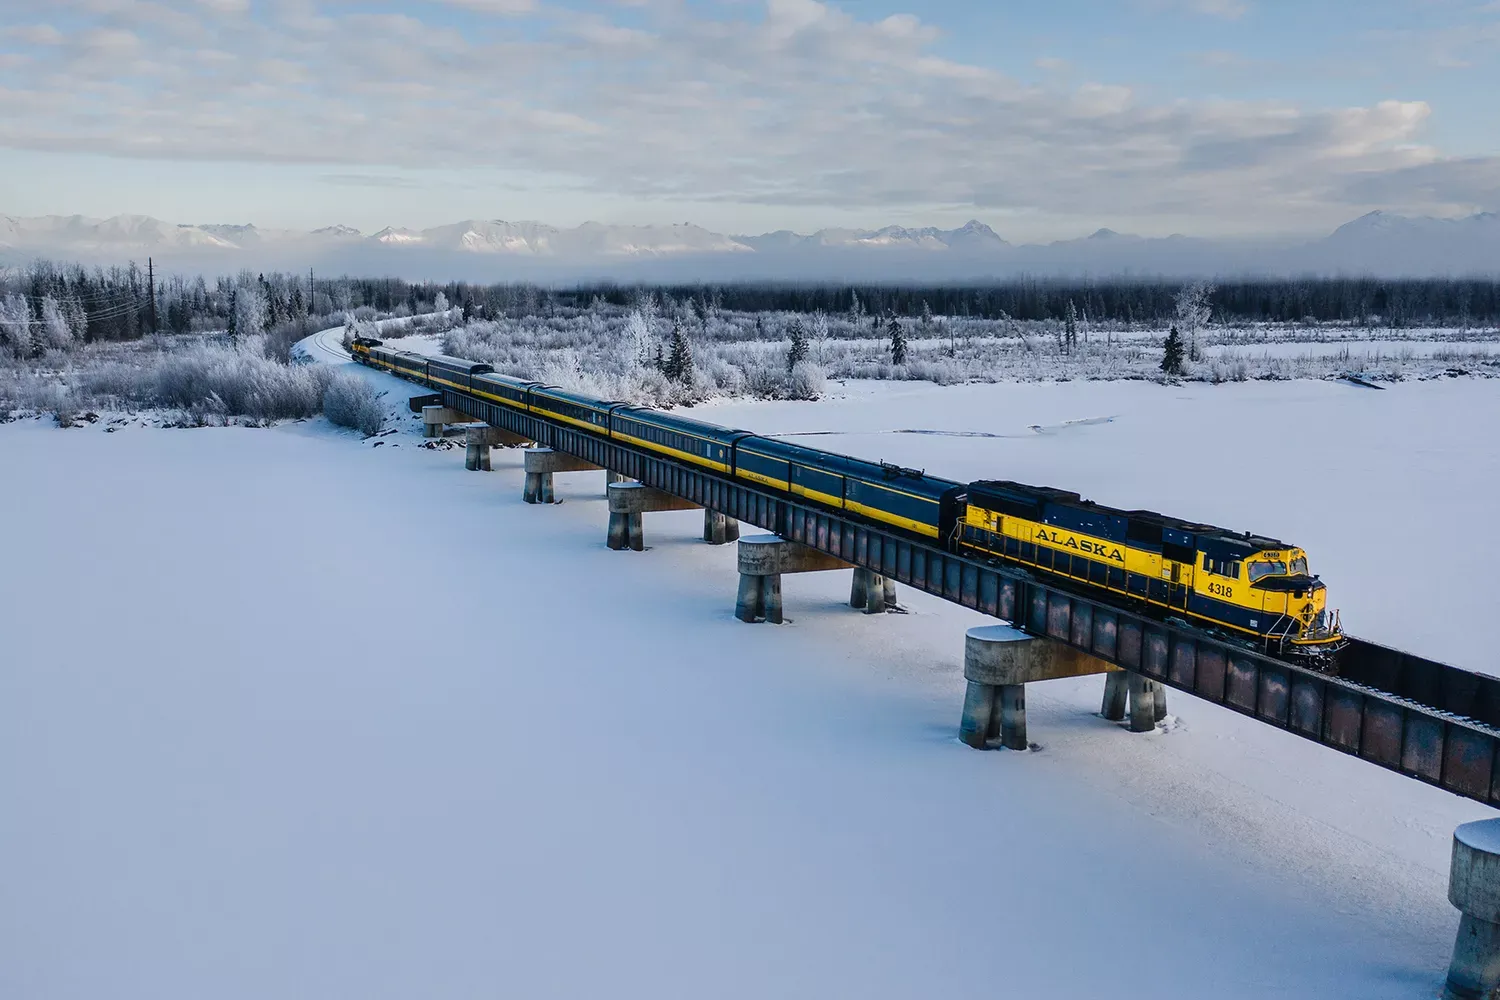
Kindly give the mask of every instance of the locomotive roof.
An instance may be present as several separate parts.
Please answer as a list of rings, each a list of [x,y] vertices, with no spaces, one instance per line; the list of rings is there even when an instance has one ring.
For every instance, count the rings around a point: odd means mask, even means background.
[[[1189,521],[1148,510],[1122,510],[1083,499],[1078,493],[1047,487],[1037,487],[1012,481],[982,480],[970,484],[970,491],[987,492],[1023,501],[1058,504],[1099,514],[1122,517],[1132,522],[1157,525],[1218,542],[1227,547],[1245,552],[1292,547],[1280,540],[1248,532],[1237,532],[1211,525]]]

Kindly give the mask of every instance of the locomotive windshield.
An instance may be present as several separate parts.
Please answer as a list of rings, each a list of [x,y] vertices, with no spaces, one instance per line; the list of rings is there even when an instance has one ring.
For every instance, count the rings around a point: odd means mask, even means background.
[[[1300,556],[1292,560],[1291,567],[1292,574],[1298,576],[1304,576],[1308,575],[1308,567],[1306,558]]]
[[[1281,560],[1271,561],[1253,562],[1249,563],[1249,572],[1251,583],[1268,576],[1283,576],[1287,574],[1287,564]]]

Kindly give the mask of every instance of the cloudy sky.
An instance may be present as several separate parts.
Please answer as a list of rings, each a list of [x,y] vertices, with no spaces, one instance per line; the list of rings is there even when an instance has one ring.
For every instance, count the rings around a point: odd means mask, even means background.
[[[1102,226],[1148,234],[1259,235],[1321,233],[1371,208],[1450,216],[1500,205],[1500,0],[1050,0],[1044,4],[965,0],[451,0],[3,0],[0,4],[0,214],[140,212],[179,222],[254,222],[263,226],[428,226],[472,217],[577,222],[695,222],[720,231],[812,230],[826,225],[957,224],[976,216],[1010,239],[1072,238]]]

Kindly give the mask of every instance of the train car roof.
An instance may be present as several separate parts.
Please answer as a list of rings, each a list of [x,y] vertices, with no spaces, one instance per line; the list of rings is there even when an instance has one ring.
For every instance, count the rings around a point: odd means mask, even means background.
[[[428,355],[427,357],[430,362],[475,373],[475,369],[493,370],[493,366],[487,363],[443,355]]]
[[[905,484],[909,487],[915,484],[925,484],[942,492],[965,484],[928,474],[924,471],[876,461],[872,461],[793,443],[772,437],[757,436],[739,443],[741,447],[748,445],[781,457],[805,463],[813,463],[844,475],[853,475],[873,482],[880,481]]]
[[[1076,493],[1048,487],[1039,487],[1008,481],[976,481],[970,485],[971,491],[985,492],[1043,503],[1054,503],[1099,513],[1123,517],[1133,522],[1151,524],[1193,535],[1198,538],[1215,543],[1226,550],[1245,554],[1262,549],[1287,548],[1291,546],[1277,539],[1248,532],[1238,532],[1212,525],[1189,521],[1147,510],[1122,510],[1083,499]]]
[[[533,380],[524,379],[514,376],[497,372],[492,370],[487,372],[475,373],[474,377],[476,381],[486,381],[509,385],[516,388],[541,387],[542,384]]]
[[[751,436],[752,432],[732,428],[654,408],[622,404],[616,411],[619,415],[704,436],[722,437]]]
[[[624,405],[616,401],[603,400],[586,394],[563,389],[553,386],[549,386],[536,383],[532,385],[533,393],[583,406],[594,409],[605,410]]]

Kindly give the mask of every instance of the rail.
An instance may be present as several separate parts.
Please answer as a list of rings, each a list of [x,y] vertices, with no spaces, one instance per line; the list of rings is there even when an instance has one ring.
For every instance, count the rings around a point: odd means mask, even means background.
[[[922,591],[1006,621],[1260,721],[1470,799],[1500,807],[1500,680],[1354,638],[1340,654],[1340,675],[1331,676],[1254,652],[1234,643],[1037,581],[1023,570],[990,564],[721,476],[450,389],[441,392],[444,405],[479,420],[819,550]]]

